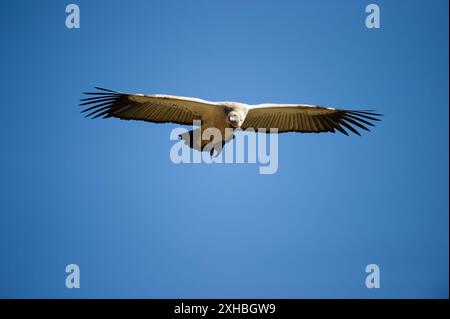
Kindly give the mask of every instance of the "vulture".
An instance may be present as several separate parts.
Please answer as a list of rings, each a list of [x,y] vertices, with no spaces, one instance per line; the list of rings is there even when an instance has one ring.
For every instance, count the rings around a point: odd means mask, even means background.
[[[205,151],[205,147],[210,141],[201,139],[203,131],[208,128],[215,128],[221,131],[222,136],[221,145],[214,145],[214,149],[208,149],[212,155],[215,148],[219,153],[224,144],[234,138],[234,133],[239,129],[245,130],[252,129],[256,132],[275,133],[293,132],[310,133],[339,132],[346,135],[350,132],[359,135],[359,129],[368,131],[382,115],[371,110],[351,110],[304,104],[273,104],[269,103],[253,105],[236,102],[213,102],[195,98],[171,95],[153,94],[132,94],[96,87],[96,91],[83,93],[89,97],[81,99],[80,105],[86,108],[81,113],[87,113],[86,117],[97,118],[108,118],[113,117],[125,120],[138,120],[156,123],[172,123],[184,125],[192,125],[195,120],[201,121],[201,127],[196,129],[201,134],[194,134],[194,129],[180,136],[189,147],[201,151]],[[198,140],[193,140],[196,135]]]

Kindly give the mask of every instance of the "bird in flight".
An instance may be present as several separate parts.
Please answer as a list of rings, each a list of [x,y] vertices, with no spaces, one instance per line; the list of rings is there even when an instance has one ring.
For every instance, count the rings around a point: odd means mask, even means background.
[[[151,95],[122,93],[107,89],[96,87],[97,91],[84,93],[90,97],[81,99],[81,106],[86,107],[81,113],[87,113],[86,117],[99,118],[97,117],[108,118],[113,117],[126,120],[138,120],[157,123],[173,123],[191,126],[194,120],[201,120],[201,127],[197,129],[200,134],[194,134],[194,129],[180,136],[190,148],[202,151],[210,141],[201,139],[203,131],[208,128],[215,128],[221,131],[222,139],[218,148],[214,144],[214,148],[220,151],[222,146],[232,139],[236,129],[252,129],[259,132],[264,128],[266,133],[271,133],[269,129],[277,129],[277,133],[292,132],[308,133],[337,132],[348,135],[348,131],[360,135],[358,129],[370,131],[368,127],[375,126],[373,122],[380,121],[379,117],[382,115],[369,110],[350,110],[303,104],[262,104],[252,105],[236,102],[212,102],[196,98],[168,95],[155,94]],[[200,137],[195,140],[195,136]],[[211,154],[214,149],[210,149]]]

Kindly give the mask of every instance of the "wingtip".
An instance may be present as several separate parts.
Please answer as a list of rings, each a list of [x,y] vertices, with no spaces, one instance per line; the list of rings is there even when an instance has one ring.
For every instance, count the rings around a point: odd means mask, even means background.
[[[95,89],[108,92],[117,93],[116,91],[100,87],[96,87],[98,86],[94,87]]]

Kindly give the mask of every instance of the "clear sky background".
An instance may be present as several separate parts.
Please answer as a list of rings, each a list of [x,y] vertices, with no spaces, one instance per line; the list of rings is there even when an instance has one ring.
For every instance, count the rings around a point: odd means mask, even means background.
[[[2,1],[0,13],[1,54],[1,84],[0,297],[74,297],[210,298],[214,297],[315,298],[386,298],[448,297],[449,122],[448,75],[448,1],[375,1],[381,8],[381,30],[365,29],[365,1],[255,1],[76,1],[81,10],[81,29],[72,31],[65,27],[65,7],[70,1]],[[170,160],[170,131],[177,126],[138,122],[86,119],[79,113],[81,92],[90,90],[96,85],[127,92],[176,94],[214,100],[235,100],[253,104],[266,102],[319,104],[343,108],[375,109],[385,115],[381,124],[363,137],[332,134],[284,134],[279,137],[279,171],[273,175],[258,175],[258,165],[175,165]],[[65,289],[65,267],[72,262],[81,267],[81,289]],[[365,265],[375,263],[381,267],[381,289],[365,288]]]

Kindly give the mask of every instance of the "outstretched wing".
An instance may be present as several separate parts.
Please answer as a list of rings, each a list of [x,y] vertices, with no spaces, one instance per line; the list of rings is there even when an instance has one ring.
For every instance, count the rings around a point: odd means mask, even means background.
[[[90,117],[95,118],[100,117],[105,118],[114,117],[127,120],[140,120],[158,123],[173,123],[190,125],[195,120],[203,120],[205,117],[212,116],[221,110],[216,103],[194,98],[166,95],[154,95],[132,94],[123,93],[101,88],[95,88],[99,91],[83,93],[92,97],[83,98],[80,105],[87,107],[81,113],[87,113],[86,117]]]
[[[302,104],[261,104],[250,106],[248,113],[242,126],[243,129],[252,128],[256,130],[260,128],[265,128],[269,134],[270,128],[277,128],[279,132],[297,132],[306,133],[335,132],[335,129],[348,136],[346,129],[360,136],[357,128],[369,131],[368,126],[374,126],[373,121],[381,121],[377,117],[382,115],[369,111],[343,110],[325,107]]]

